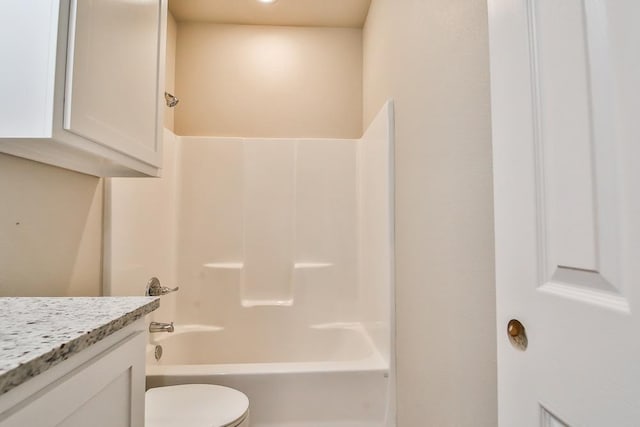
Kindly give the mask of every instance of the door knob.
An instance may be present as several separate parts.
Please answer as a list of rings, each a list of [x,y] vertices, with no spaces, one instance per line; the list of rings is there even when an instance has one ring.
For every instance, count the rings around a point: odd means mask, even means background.
[[[509,322],[508,327],[508,332],[511,337],[515,337],[521,334],[523,330],[523,325],[517,320],[513,319]]]
[[[508,322],[507,329],[507,335],[509,340],[513,347],[519,350],[524,351],[526,350],[528,345],[528,341],[526,333],[526,329],[520,321],[516,319],[512,319]]]

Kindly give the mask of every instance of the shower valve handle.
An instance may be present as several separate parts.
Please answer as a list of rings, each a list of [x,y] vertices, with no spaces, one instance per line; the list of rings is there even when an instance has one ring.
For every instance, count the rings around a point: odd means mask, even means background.
[[[146,287],[145,292],[145,296],[159,296],[174,292],[179,290],[179,285],[174,288],[169,288],[161,285],[159,279],[156,277],[152,277],[149,281]]]

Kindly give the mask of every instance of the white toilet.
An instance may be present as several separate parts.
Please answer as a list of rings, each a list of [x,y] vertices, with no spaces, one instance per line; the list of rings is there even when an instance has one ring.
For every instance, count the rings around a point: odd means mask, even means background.
[[[216,385],[198,384],[188,384],[154,388],[147,390],[145,400],[145,427],[249,427],[249,400],[244,393],[230,388]]]

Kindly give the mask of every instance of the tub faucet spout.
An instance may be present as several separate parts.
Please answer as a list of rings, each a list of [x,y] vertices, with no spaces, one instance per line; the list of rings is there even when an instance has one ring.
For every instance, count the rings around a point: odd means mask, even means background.
[[[151,322],[149,326],[149,332],[151,333],[162,332],[167,332],[171,333],[174,332],[174,327],[173,322],[169,323],[155,322]]]

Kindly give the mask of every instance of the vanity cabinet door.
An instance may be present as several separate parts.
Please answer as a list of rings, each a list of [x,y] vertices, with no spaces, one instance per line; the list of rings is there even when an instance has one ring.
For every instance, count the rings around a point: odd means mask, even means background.
[[[2,97],[0,104],[0,137],[20,138],[25,137],[50,137],[53,112],[54,78],[56,59],[55,54],[59,7],[56,2],[41,2],[37,3],[33,0],[5,0],[0,6],[0,29],[2,36],[0,40],[0,93]],[[26,28],[25,34],[17,32]]]
[[[162,0],[72,0],[70,6],[64,112],[64,129],[72,133],[123,153],[154,166],[159,166],[161,159],[161,126],[158,107],[161,100],[162,55],[161,48]]]
[[[40,385],[26,383],[31,389],[31,393],[21,399],[10,396],[9,399],[17,400],[16,404],[4,412],[0,411],[0,427],[144,427],[145,359],[144,351],[146,340],[146,333],[138,329],[143,323],[136,325],[138,330],[120,341],[109,345],[96,355],[88,359],[84,353],[75,354],[52,369],[30,380]],[[54,379],[47,383],[46,377],[50,377],[55,373]],[[18,388],[8,392],[22,393]]]

